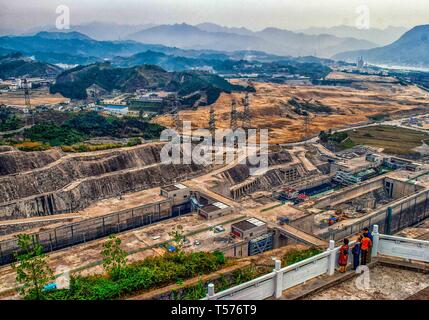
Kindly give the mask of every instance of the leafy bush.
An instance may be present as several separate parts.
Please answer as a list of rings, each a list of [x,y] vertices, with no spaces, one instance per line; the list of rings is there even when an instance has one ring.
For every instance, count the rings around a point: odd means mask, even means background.
[[[305,250],[294,250],[290,252],[285,254],[282,259],[282,265],[287,266],[301,261],[321,253],[322,251],[318,249],[312,248]]]
[[[28,141],[27,141],[25,142],[20,143],[13,145],[17,148],[22,151],[30,152],[37,151],[43,151],[48,149],[51,147],[48,145],[40,142]]]
[[[252,280],[260,276],[266,272],[266,270],[260,269],[253,266],[249,266],[244,268],[233,271],[232,274],[222,276],[219,278],[205,283],[200,280],[196,285],[190,286],[183,289],[181,293],[177,291],[173,293],[173,298],[176,300],[196,300],[201,299],[206,296],[207,292],[207,287],[209,282],[213,282],[215,286],[217,292],[223,291],[230,288]]]
[[[78,144],[70,146],[63,146],[61,147],[62,151],[67,152],[89,152],[105,150],[120,148],[126,146],[120,143],[97,144],[93,145],[94,144],[88,144],[80,143],[82,144]]]
[[[84,134],[92,136],[104,136],[113,135],[119,130],[121,126],[121,122],[119,119],[111,118],[106,118],[99,114],[95,112],[82,112],[84,113],[79,113],[70,119],[66,121],[63,125],[69,129],[76,130]]]
[[[121,275],[113,277],[108,275],[90,276],[72,276],[69,290],[57,290],[46,293],[46,298],[53,300],[99,300],[116,299],[142,290],[146,290],[174,283],[181,279],[188,279],[203,274],[209,273],[217,270],[225,264],[225,258],[221,252],[208,253],[204,252],[185,253],[181,252],[172,252],[162,256],[150,257],[142,261],[136,262],[124,267],[121,271]]]
[[[24,137],[33,141],[36,141],[48,144],[52,146],[70,145],[75,144],[84,140],[84,135],[81,133],[73,129],[61,127],[52,122],[43,122],[45,123],[40,123],[24,131]]]
[[[18,129],[24,126],[24,121],[19,117],[9,108],[4,107],[0,107],[0,131],[9,131]]]
[[[142,140],[140,138],[136,137],[134,138],[132,138],[128,141],[127,146],[130,147],[142,144]]]

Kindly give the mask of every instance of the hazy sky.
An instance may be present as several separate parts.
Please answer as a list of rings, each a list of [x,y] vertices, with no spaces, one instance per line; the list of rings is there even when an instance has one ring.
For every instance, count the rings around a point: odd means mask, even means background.
[[[54,25],[57,15],[55,11],[58,5],[68,5],[71,13],[71,25],[94,21],[107,21],[128,24],[142,24],[151,23],[160,24],[183,23],[195,24],[203,22],[212,22],[229,26],[243,26],[253,29],[261,29],[267,27],[277,27],[289,29],[298,29],[313,26],[324,26],[328,27],[341,24],[354,25],[358,15],[355,10],[364,4],[369,8],[370,26],[379,28],[383,28],[390,25],[410,27],[415,25],[429,23],[429,0],[423,0],[113,0],[0,0],[0,29],[27,29],[43,25]]]

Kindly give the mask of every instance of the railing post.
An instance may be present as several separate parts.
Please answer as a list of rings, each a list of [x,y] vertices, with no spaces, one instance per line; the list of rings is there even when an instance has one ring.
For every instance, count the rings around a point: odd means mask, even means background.
[[[335,241],[334,240],[330,240],[329,243],[328,251],[330,252],[328,263],[328,275],[332,276],[335,272],[336,260]]]
[[[214,285],[213,283],[209,283],[208,286],[208,291],[207,298],[210,299],[213,295],[214,297],[215,292]]]
[[[373,246],[371,252],[371,257],[375,257],[378,255],[379,243],[380,240],[379,227],[378,225],[374,225],[373,228]]]
[[[275,272],[275,298],[279,298],[282,296],[283,288],[283,272],[279,271],[281,270],[281,260],[276,259],[275,262],[275,267],[273,271]]]

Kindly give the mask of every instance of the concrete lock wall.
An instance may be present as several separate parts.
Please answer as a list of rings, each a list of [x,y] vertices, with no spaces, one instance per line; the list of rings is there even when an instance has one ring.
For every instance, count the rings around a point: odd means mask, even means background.
[[[291,221],[290,224],[290,225],[307,233],[312,234],[313,234],[313,230],[315,222],[314,219],[314,215],[312,214],[308,214],[304,216]]]
[[[34,241],[38,241],[42,246],[45,252],[49,252],[97,239],[113,234],[151,224],[169,218],[173,217],[171,200],[166,200],[158,203],[147,205],[114,213],[69,224],[49,230],[32,234]],[[13,262],[15,259],[13,253],[19,250],[16,239],[11,239],[0,242],[0,265]]]
[[[283,291],[305,282],[309,280],[324,274],[330,275],[334,274],[338,258],[340,248],[335,246],[335,242],[331,240],[328,250],[318,255],[281,269],[280,266],[280,260],[276,260],[275,267],[273,272],[240,285],[215,294],[213,285],[209,285],[208,296],[201,300],[259,300],[273,297],[277,298],[281,297]],[[420,261],[429,262],[429,241],[418,240],[379,234],[377,225],[375,225],[373,231],[374,240],[372,252],[372,256],[382,255],[397,258],[402,258]],[[349,264],[353,256],[349,255]]]
[[[372,180],[368,181],[348,187],[344,188],[343,191],[320,198],[315,206],[316,208],[321,209],[331,206],[331,207],[347,201],[378,189],[383,188],[384,184],[384,177],[379,177]]]
[[[330,228],[325,232],[318,235],[320,237],[324,239],[336,240],[337,241],[362,231],[364,227],[370,228],[376,224],[380,227],[380,231],[389,234],[395,233],[405,228],[413,225],[429,217],[429,190],[424,190],[405,198],[394,201],[359,219],[354,223],[344,228],[337,230]]]

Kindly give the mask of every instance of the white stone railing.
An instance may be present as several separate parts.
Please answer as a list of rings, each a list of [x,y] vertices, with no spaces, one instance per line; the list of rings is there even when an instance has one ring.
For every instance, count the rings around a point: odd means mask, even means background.
[[[209,284],[207,297],[202,300],[260,300],[272,297],[278,298],[281,297],[283,291],[298,285],[302,284],[311,279],[325,274],[331,276],[334,274],[339,252],[339,247],[335,247],[335,242],[331,239],[327,251],[289,266],[281,268],[281,260],[275,260],[275,267],[272,272],[245,283],[228,289],[218,293],[214,293],[214,284]],[[373,231],[373,241],[372,256],[374,257],[379,255],[429,262],[429,241],[425,241],[392,236],[384,235],[378,233],[378,226],[374,224]],[[351,253],[348,258],[352,258]]]
[[[425,241],[413,239],[409,239],[400,237],[385,235],[380,235],[378,247],[378,255],[390,256],[404,259],[409,260],[415,260],[425,262],[429,262],[429,241]]]

